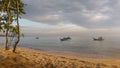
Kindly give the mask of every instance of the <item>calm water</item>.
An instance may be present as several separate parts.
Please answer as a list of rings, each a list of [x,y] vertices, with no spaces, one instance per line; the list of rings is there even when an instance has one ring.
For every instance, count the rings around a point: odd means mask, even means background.
[[[103,41],[94,41],[93,42],[92,37],[83,37],[85,38],[77,37],[72,37],[72,39],[68,41],[61,42],[59,39],[59,37],[39,37],[39,39],[37,39],[34,37],[25,37],[21,39],[19,46],[26,47],[30,47],[39,49],[51,51],[71,53],[82,54],[90,54],[99,55],[103,56],[116,57],[120,58],[120,38],[118,37],[104,37],[105,40]],[[5,37],[0,37],[0,44],[4,44],[5,39],[3,38]]]

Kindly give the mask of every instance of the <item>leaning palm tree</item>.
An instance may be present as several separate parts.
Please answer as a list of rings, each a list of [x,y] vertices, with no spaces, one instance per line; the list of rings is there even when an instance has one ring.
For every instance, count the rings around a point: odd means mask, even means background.
[[[1,13],[5,13],[2,17],[4,18],[1,20],[4,20],[4,25],[5,27],[4,26],[5,31],[6,41],[5,49],[8,50],[9,49],[8,42],[9,28],[9,26],[12,22],[12,13],[10,8],[12,3],[11,4],[11,0],[4,0],[0,1],[0,6],[1,10],[0,11]]]
[[[15,44],[13,48],[13,52],[15,52],[16,48],[16,47],[18,44],[20,40],[20,32],[19,19],[20,15],[25,13],[24,10],[23,6],[24,8],[24,3],[20,0],[0,0],[0,13],[5,13],[3,17],[4,19],[5,24],[4,25],[5,29],[4,27],[6,35],[6,44],[5,49],[8,50],[9,49],[8,42],[8,37],[10,29],[10,25],[11,25],[14,19],[16,20],[18,32],[17,39],[17,41],[15,41]]]
[[[16,15],[16,20],[18,32],[17,39],[15,42],[15,44],[13,48],[13,52],[15,52],[17,46],[20,40],[20,32],[19,19],[20,16],[18,15],[25,14],[23,7],[24,9],[24,2],[23,4],[21,0],[16,0],[14,1],[13,1],[15,6],[14,6],[13,10],[14,8],[14,12]]]

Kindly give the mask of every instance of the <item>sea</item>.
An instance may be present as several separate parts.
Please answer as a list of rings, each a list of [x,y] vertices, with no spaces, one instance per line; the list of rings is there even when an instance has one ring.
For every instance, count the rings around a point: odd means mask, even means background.
[[[22,37],[20,42],[18,46],[21,47],[25,47],[32,48],[40,50],[44,50],[52,52],[56,52],[69,53],[80,55],[82,54],[86,55],[90,55],[93,56],[94,54],[94,58],[96,56],[102,57],[104,56],[116,58],[120,58],[120,36],[112,36],[102,37],[105,39],[102,41],[95,41],[94,42],[93,37],[86,36],[86,37],[75,36],[71,36],[71,40],[65,41],[60,41],[60,38],[62,37],[52,36],[43,36],[45,37],[39,36],[38,40],[37,38],[36,40],[36,36],[25,36],[27,37]],[[5,43],[5,37],[0,37],[0,44],[4,45]]]

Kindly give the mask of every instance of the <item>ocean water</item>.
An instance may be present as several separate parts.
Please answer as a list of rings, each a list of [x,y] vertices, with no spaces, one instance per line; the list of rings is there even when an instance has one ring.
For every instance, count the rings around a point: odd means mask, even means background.
[[[71,37],[72,39],[68,41],[65,41],[61,42],[59,38],[61,37],[39,37],[39,39],[36,39],[36,37],[27,37],[21,38],[21,40],[19,44],[20,47],[27,47],[43,50],[53,51],[60,52],[71,53],[80,54],[84,54],[99,55],[104,56],[115,57],[120,58],[120,38],[116,36],[112,37],[113,36],[108,37],[104,37],[105,40],[103,41],[93,41],[93,37]],[[0,37],[0,44],[5,44],[5,39],[4,37]]]

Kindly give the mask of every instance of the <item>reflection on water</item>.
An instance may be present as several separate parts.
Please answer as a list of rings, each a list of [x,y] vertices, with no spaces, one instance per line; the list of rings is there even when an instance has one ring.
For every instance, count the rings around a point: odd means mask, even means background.
[[[79,54],[83,53],[81,54],[91,54],[100,55],[111,56],[111,57],[115,56],[120,57],[120,55],[117,54],[120,54],[120,43],[119,41],[120,39],[118,38],[113,39],[112,37],[110,38],[111,37],[107,38],[107,36],[104,41],[93,41],[92,37],[80,38],[82,37],[78,38],[80,37],[72,37],[72,40],[61,42],[59,38],[57,37],[39,37],[39,39],[37,39],[34,37],[26,37],[22,38],[19,45],[25,47],[30,47],[40,49],[52,51],[57,51],[66,52],[70,52]],[[2,43],[6,40],[2,37],[0,37],[0,43],[3,44],[5,43]]]

